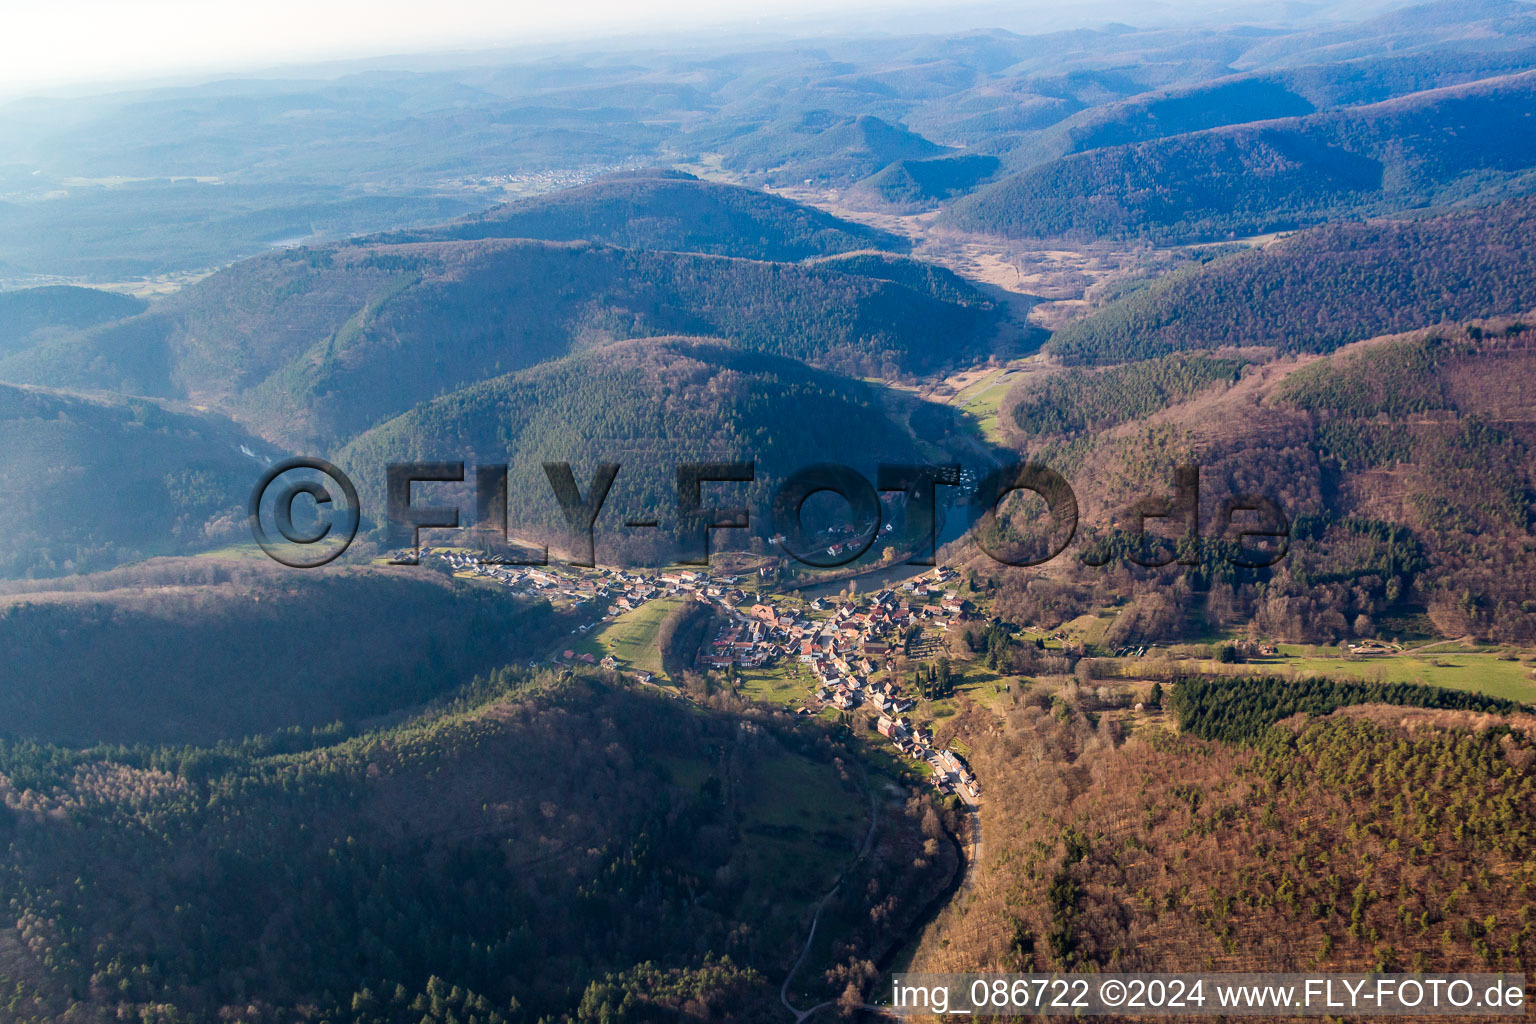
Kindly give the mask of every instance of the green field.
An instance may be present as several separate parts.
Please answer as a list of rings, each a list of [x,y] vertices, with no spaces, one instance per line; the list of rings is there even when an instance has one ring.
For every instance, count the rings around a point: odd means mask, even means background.
[[[1536,704],[1536,680],[1531,677],[1532,667],[1519,661],[1500,660],[1495,653],[1464,653],[1442,654],[1427,652],[1423,655],[1403,655],[1356,659],[1322,656],[1257,659],[1240,668],[1256,672],[1293,671],[1299,674],[1337,678],[1353,678],[1390,683],[1420,683],[1447,688],[1478,692],[1501,698]],[[1232,671],[1233,666],[1218,666],[1213,663],[1201,663],[1205,671]]]
[[[1003,444],[1003,435],[999,418],[1001,405],[1012,382],[1011,376],[1016,372],[1010,369],[1003,369],[966,388],[955,398],[954,403],[971,421],[984,439],[995,444]]]
[[[640,608],[624,613],[573,643],[572,647],[578,654],[589,653],[600,659],[610,653],[616,658],[621,669],[650,672],[659,675],[662,669],[657,637],[661,625],[671,610],[679,606],[684,598],[667,598],[650,601]]]
[[[743,780],[738,794],[744,842],[738,855],[741,876],[749,887],[771,891],[780,898],[811,900],[826,890],[829,879],[853,857],[868,822],[867,803],[853,779],[842,781],[831,765],[818,763],[788,751],[762,760],[751,778]],[[822,869],[807,871],[806,865],[823,865]]]
[[[739,669],[739,690],[744,697],[758,702],[782,707],[789,702],[798,703],[811,695],[816,689],[815,678],[808,667],[795,660],[787,660],[769,668]]]

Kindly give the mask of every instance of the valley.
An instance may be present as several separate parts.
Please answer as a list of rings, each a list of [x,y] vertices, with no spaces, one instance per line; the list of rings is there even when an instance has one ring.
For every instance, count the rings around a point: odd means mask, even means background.
[[[1529,907],[1536,878],[1536,398],[1536,6],[1517,0],[1393,1],[1363,13],[1326,5],[1074,24],[687,35],[332,64],[0,102],[0,848],[0,1020],[8,1024],[705,1024],[882,1019],[890,978],[901,972],[1536,971]],[[349,531],[339,495],[316,484],[252,499],[258,476],[290,455],[325,459],[356,489],[356,536],[317,569],[279,565],[252,542],[252,521],[296,544]],[[876,490],[868,518],[828,489],[775,509],[785,481],[827,462],[876,484],[882,466],[957,465],[959,483],[935,487],[935,550],[919,534],[919,491]],[[446,463],[406,487],[422,532],[392,529],[390,465]],[[983,479],[1024,463],[1060,474],[1073,501],[1044,485],[981,497]],[[563,462],[579,493],[556,499]]]

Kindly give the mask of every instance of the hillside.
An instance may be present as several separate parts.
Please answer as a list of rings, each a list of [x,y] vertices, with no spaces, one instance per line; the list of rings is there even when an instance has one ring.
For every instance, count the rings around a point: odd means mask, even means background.
[[[581,243],[488,239],[482,241],[350,246],[284,253],[242,262],[186,290],[145,315],[29,350],[0,363],[0,379],[59,382],[181,398],[219,407],[260,435],[293,447],[331,447],[427,399],[482,379],[529,366],[608,339],[685,333],[723,337],[746,349],[795,358],[847,372],[894,376],[937,369],[983,349],[998,314],[986,305],[943,301],[890,281],[810,267],[693,254],[635,251]]]
[[[1185,268],[1131,292],[1054,334],[1050,349],[1068,363],[1104,363],[1154,357],[1181,350],[1230,345],[1270,345],[1282,352],[1326,352],[1352,341],[1447,321],[1513,313],[1536,307],[1536,270],[1524,255],[1536,241],[1536,199],[1519,199],[1489,207],[1424,219],[1336,224],[1301,233],[1253,250]]]
[[[0,480],[0,518],[7,526],[0,544],[0,576],[49,576],[90,571],[152,555],[194,551],[221,544],[244,531],[245,500],[272,448],[216,416],[172,412],[148,400],[91,398],[40,389],[0,385]]]
[[[432,401],[363,435],[340,452],[338,462],[356,478],[366,507],[379,507],[383,493],[382,467],[391,462],[446,457],[509,463],[509,516],[514,534],[550,539],[563,549],[566,525],[540,463],[569,461],[584,494],[595,463],[611,461],[622,465],[596,530],[600,559],[618,563],[671,558],[676,526],[676,466],[684,462],[756,461],[756,481],[750,485],[716,485],[722,493],[751,510],[751,530],[716,533],[713,544],[738,546],[749,536],[758,550],[774,531],[768,513],[768,496],[787,474],[824,460],[859,468],[872,481],[877,461],[915,461],[917,454],[905,431],[885,417],[876,388],[810,369],[801,364],[708,341],[655,339],[615,343],[481,383]],[[624,529],[618,523],[660,519],[658,531]]]
[[[900,125],[870,114],[843,117],[826,110],[810,110],[766,124],[732,125],[704,130],[686,138],[686,146],[696,151],[710,151],[720,154],[723,167],[771,185],[798,185],[807,180],[819,185],[849,185],[896,161],[927,159],[945,154],[949,150]]]
[[[958,727],[981,777],[996,780],[988,793],[986,853],[971,899],[955,903],[926,937],[913,970],[1451,971],[1530,970],[1533,960],[1523,917],[1506,909],[1525,903],[1536,865],[1531,718],[1519,718],[1512,733],[1494,716],[1369,705],[1256,730],[1240,743],[1215,742],[1152,727],[1121,740],[1118,729],[1093,726],[1082,712],[1048,713],[1049,696],[1031,691],[1005,710],[1006,727],[984,712]],[[1364,688],[1346,704],[1373,699]]]
[[[479,672],[538,653],[566,631],[546,606],[528,606],[496,593],[452,583],[429,571],[348,569],[311,573],[288,570],[254,553],[246,558],[155,559],[141,564],[57,581],[0,584],[0,638],[11,652],[0,669],[0,736],[71,744],[208,743],[293,727],[308,729],[384,715],[452,690]]]
[[[1323,359],[1252,364],[1234,375],[1227,361],[1192,355],[1090,372],[1069,371],[1011,399],[1017,415],[1033,428],[1017,437],[1024,452],[1094,486],[1078,491],[1083,517],[1079,552],[1109,559],[1101,569],[1066,560],[1057,568],[1064,577],[1124,604],[1118,614],[1135,636],[1151,640],[1229,628],[1299,643],[1421,634],[1527,643],[1536,637],[1536,475],[1531,453],[1536,443],[1535,355],[1530,316],[1490,320],[1361,342]],[[1175,464],[1200,464],[1202,542],[1194,568],[1142,569],[1130,563],[1134,545],[1116,523],[1143,496],[1169,493]],[[1226,496],[1257,492],[1280,504],[1290,524],[1289,554],[1271,570],[1238,573],[1225,561],[1232,538],[1222,534],[1220,511]],[[1003,581],[1004,602],[1025,609],[1035,601],[1024,582]],[[1077,420],[1037,403],[1054,395],[1076,396]],[[1188,572],[1192,590],[1169,586]],[[1128,412],[1146,416],[1112,425]]]
[[[1303,116],[1314,112],[1378,103],[1402,96],[1529,70],[1536,66],[1536,51],[1528,47],[1485,51],[1435,50],[1386,56],[1376,55],[1243,72],[1151,91],[1089,107],[1035,131],[1022,132],[1003,149],[1002,156],[1011,169],[1019,170],[1067,155],[1107,147],[1148,141],[1220,127]],[[996,146],[996,140],[986,139],[981,143]]]
[[[896,236],[847,221],[771,194],[738,186],[704,181],[679,172],[610,177],[590,184],[492,208],[481,214],[437,228],[389,236],[394,241],[465,240],[488,238],[530,238],[557,241],[592,241],[633,249],[684,251],[764,260],[791,261],[860,249],[904,250],[909,244]]]
[[[994,175],[1000,164],[995,156],[983,154],[964,154],[923,160],[902,160],[894,162],[857,184],[852,191],[856,196],[901,209],[925,209],[969,191]]]
[[[1133,239],[1162,243],[1222,239],[1296,228],[1339,217],[1380,214],[1474,198],[1485,200],[1529,191],[1536,162],[1536,133],[1529,132],[1528,114],[1536,95],[1536,71],[1420,93],[1371,105],[1191,133],[1099,149],[1063,157],[990,185],[954,203],[942,220],[952,228],[1015,238]]]
[[[82,329],[141,313],[147,305],[143,300],[99,290],[69,286],[49,286],[12,291],[0,291],[0,356],[26,348],[37,343],[50,333]]]
[[[941,301],[974,307],[986,307],[990,301],[973,284],[947,268],[935,264],[905,256],[883,252],[862,250],[811,261],[811,265],[817,268],[893,282]]]
[[[0,745],[0,827],[9,851],[0,879],[16,901],[16,926],[2,930],[13,1020],[39,1023],[61,1014],[94,1022],[128,1017],[385,1022],[506,1022],[636,1019],[765,1021],[782,1017],[776,987],[801,949],[812,907],[845,869],[852,891],[890,893],[880,920],[834,899],[821,920],[846,940],[838,950],[816,947],[804,981],[816,998],[838,994],[821,972],[844,972],[882,951],[952,865],[924,856],[923,807],[866,795],[871,785],[845,767],[849,753],[823,729],[708,710],[625,689],[599,677],[560,679],[501,670],[405,723],[367,732],[284,733],[212,748],[65,748]]]
[[[1282,75],[1250,74],[1146,93],[1115,102],[1094,106],[1064,119],[1044,130],[1028,135],[1005,153],[1010,166],[1016,170],[1071,154],[1113,146],[1143,142],[1220,127],[1311,114],[1318,107],[1292,89]]]

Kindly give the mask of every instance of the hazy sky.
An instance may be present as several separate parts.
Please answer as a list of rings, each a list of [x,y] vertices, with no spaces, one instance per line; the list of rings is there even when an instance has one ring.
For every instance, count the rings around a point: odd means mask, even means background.
[[[1293,7],[1285,0],[959,0],[843,0],[419,0],[0,0],[0,94],[13,94],[64,83],[129,80],[193,73],[237,71],[295,62],[458,49],[491,49],[563,38],[610,38],[642,30],[669,32],[682,28],[746,28],[778,33],[805,27],[865,28],[873,31],[952,30],[1001,24],[1028,32],[1121,19],[1146,24],[1198,8]]]
[[[662,0],[650,3],[629,0],[299,0],[0,0],[0,91],[66,82],[133,78],[177,73],[247,68],[284,62],[460,48],[491,48],[557,37],[614,36],[643,27],[664,30],[690,25],[759,23],[771,28],[837,8],[845,15],[919,4],[919,0],[777,0],[770,4],[724,0]]]

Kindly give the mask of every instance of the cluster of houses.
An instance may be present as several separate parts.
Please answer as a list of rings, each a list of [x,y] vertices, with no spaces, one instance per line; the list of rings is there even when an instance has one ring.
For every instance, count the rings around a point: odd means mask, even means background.
[[[809,714],[828,706],[849,711],[862,707],[876,715],[876,730],[907,758],[927,761],[934,769],[934,784],[942,792],[962,791],[978,797],[975,780],[950,751],[934,752],[932,733],[903,716],[916,705],[892,678],[878,684],[871,681],[876,672],[889,668],[912,627],[925,624],[947,632],[951,622],[968,615],[964,601],[946,588],[958,573],[944,566],[859,601],[816,599],[808,612],[791,611],[757,599],[750,604],[736,577],[691,570],[655,572],[608,569],[572,571],[555,567],[510,565],[476,553],[422,547],[422,556],[434,556],[454,575],[487,580],[516,590],[579,606],[597,600],[617,615],[663,597],[690,596],[717,605],[724,613],[715,634],[701,647],[696,664],[702,669],[758,668],[795,658],[810,668],[816,687],[802,709]],[[567,649],[553,659],[558,663],[599,664],[595,656]],[[596,621],[577,628],[584,632],[598,625]],[[610,655],[599,663],[614,667]],[[642,673],[641,682],[651,682],[650,673]]]
[[[864,602],[814,600],[810,611],[832,613],[814,618],[809,614],[781,609],[762,601],[746,606],[723,594],[719,604],[728,612],[713,638],[699,650],[698,667],[706,669],[765,666],[792,657],[807,665],[817,680],[816,701],[848,710],[872,699],[878,710],[886,710],[887,695],[876,696],[866,692],[866,679],[894,658],[911,626],[937,619],[939,628],[947,630],[950,619],[965,616],[964,601],[943,591],[943,584],[955,575],[952,569],[941,568],[896,590],[884,589]],[[941,595],[939,604],[913,604],[913,597]]]
[[[935,765],[934,784],[945,794],[961,786],[976,797],[974,780],[940,768],[932,747],[932,733],[925,727],[915,727],[904,715],[916,705],[895,679],[873,682],[875,674],[890,667],[912,627],[927,624],[947,630],[950,622],[967,614],[963,600],[944,589],[957,573],[943,566],[896,589],[883,589],[861,602],[814,600],[808,612],[789,611],[761,601],[739,607],[720,601],[727,612],[713,637],[701,648],[696,664],[702,669],[754,668],[794,657],[809,668],[816,684],[812,696],[803,704],[802,713],[813,714],[827,707],[850,711],[862,707],[876,715],[875,729],[905,756]]]
[[[641,607],[653,599],[690,594],[710,598],[743,600],[745,595],[736,587],[738,576],[711,577],[708,573],[692,571],[652,572],[600,568],[591,570],[573,571],[547,566],[510,565],[477,553],[422,547],[422,555],[434,554],[447,569],[462,577],[486,579],[510,588],[579,606],[592,601],[609,604],[619,613]]]
[[[980,797],[979,785],[969,767],[962,758],[952,750],[947,749],[930,755],[929,761],[934,771],[935,785],[943,792],[962,790],[973,799]]]

